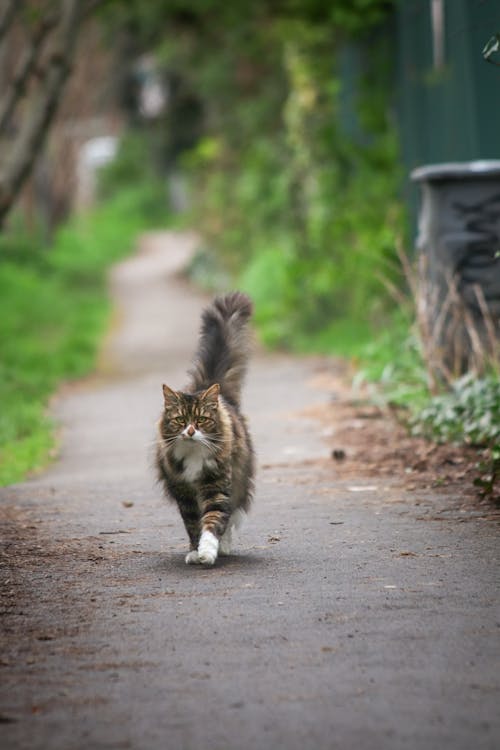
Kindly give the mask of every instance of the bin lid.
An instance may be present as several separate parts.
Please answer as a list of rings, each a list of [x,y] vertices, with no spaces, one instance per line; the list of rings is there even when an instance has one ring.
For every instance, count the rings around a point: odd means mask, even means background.
[[[490,159],[465,162],[453,162],[421,166],[413,170],[410,175],[412,182],[427,181],[449,180],[480,177],[491,177],[500,176],[500,160],[488,160]]]

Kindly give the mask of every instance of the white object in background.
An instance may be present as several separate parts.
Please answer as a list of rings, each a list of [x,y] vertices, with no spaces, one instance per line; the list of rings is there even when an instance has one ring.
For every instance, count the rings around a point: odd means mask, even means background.
[[[91,139],[87,141],[80,147],[77,162],[77,184],[75,201],[77,210],[85,209],[89,207],[94,203],[96,195],[97,179],[97,171],[104,166],[113,161],[116,156],[118,148],[119,140],[116,136],[99,136]]]

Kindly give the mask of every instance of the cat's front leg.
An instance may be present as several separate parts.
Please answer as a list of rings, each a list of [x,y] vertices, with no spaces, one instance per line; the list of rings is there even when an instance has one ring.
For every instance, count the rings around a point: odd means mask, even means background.
[[[198,557],[200,563],[212,565],[216,561],[218,554],[220,540],[226,530],[231,513],[231,509],[229,493],[218,491],[205,497],[202,503],[201,534],[198,546]]]
[[[198,546],[200,538],[200,513],[198,503],[195,494],[184,492],[177,500],[180,513],[190,540],[190,552],[186,555],[185,560],[186,564],[196,564],[200,562],[198,552]]]
[[[201,561],[199,557],[199,554],[197,549],[193,550],[192,550],[186,555],[185,559],[185,563],[189,565],[190,564],[197,564],[201,563]]]

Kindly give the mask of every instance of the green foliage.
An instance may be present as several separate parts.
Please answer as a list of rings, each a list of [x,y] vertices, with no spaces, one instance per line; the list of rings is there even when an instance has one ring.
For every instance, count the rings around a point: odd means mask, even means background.
[[[500,444],[496,444],[491,447],[489,454],[485,460],[481,461],[478,465],[479,475],[474,479],[474,484],[478,489],[482,497],[493,499],[500,480]]]
[[[234,282],[255,297],[257,322],[263,340],[270,345],[322,349],[339,352],[339,330],[351,329],[356,338],[367,339],[373,328],[382,325],[392,304],[382,280],[396,279],[395,238],[403,232],[403,217],[398,195],[399,177],[397,138],[388,120],[389,73],[384,38],[371,39],[370,57],[362,60],[359,81],[351,82],[358,95],[355,114],[359,127],[343,127],[343,79],[334,50],[344,46],[334,22],[325,27],[294,16],[276,19],[264,34],[257,23],[251,44],[242,42],[237,51],[230,46],[234,36],[229,28],[218,29],[229,41],[218,50],[210,49],[210,77],[193,70],[183,42],[181,51],[170,41],[169,60],[172,65],[179,54],[195,88],[207,103],[213,124],[206,136],[184,162],[191,175],[195,205],[194,220],[223,267],[229,270]],[[243,85],[235,86],[235,74],[244,71]],[[348,351],[355,349],[355,343],[342,336]]]
[[[388,405],[412,412],[424,406],[429,400],[428,375],[424,365],[419,338],[414,329],[410,309],[398,309],[392,313],[385,326],[356,352],[359,369],[355,381],[356,386],[367,383],[376,386],[372,389],[374,399]]]
[[[211,279],[226,279],[247,289],[256,300],[256,317],[263,340],[272,345],[317,348],[338,351],[339,337],[352,349],[347,332],[367,340],[373,327],[381,326],[391,305],[381,277],[394,277],[394,238],[402,232],[403,222],[399,195],[398,141],[390,117],[391,65],[393,54],[387,35],[379,31],[393,8],[392,0],[341,0],[328,4],[315,0],[291,0],[224,3],[220,0],[186,0],[182,3],[157,0],[150,3],[133,2],[108,9],[110,28],[117,18],[129,29],[133,27],[138,49],[152,49],[167,78],[201,105],[204,137],[182,161],[191,178],[192,220],[210,253],[206,266]],[[175,139],[167,110],[162,127]],[[215,256],[224,273],[210,273]],[[204,263],[194,266],[198,275]]]
[[[155,167],[157,156],[153,132],[146,128],[141,129],[137,128],[127,132],[121,139],[116,157],[107,165],[99,170],[99,196],[102,201],[107,201],[115,198],[123,202],[132,201],[133,212],[150,216],[153,221],[163,218],[165,210],[165,205],[162,199],[164,189],[163,185],[164,177],[160,170]],[[132,185],[134,190],[130,191]]]
[[[485,448],[484,459],[477,464],[478,474],[473,482],[483,497],[493,498],[500,479],[500,377],[499,373],[480,378],[470,374],[465,375],[454,383],[450,391],[431,399],[425,407],[415,412],[410,420],[412,434],[421,435],[439,442],[465,443],[480,448]]]
[[[393,323],[386,330],[379,333],[371,343],[360,351],[360,368],[353,386],[368,385],[373,401],[383,406],[391,405],[397,407],[399,416],[414,436],[422,436],[435,442],[465,444],[477,448],[478,454],[474,484],[482,497],[492,499],[497,495],[500,482],[500,376],[497,372],[481,378],[470,372],[454,382],[447,391],[442,383],[443,391],[438,395],[431,395],[429,389],[429,375],[426,369],[419,339],[413,332],[408,315],[397,315],[393,316]]]
[[[450,391],[431,399],[429,403],[412,418],[412,430],[414,434],[423,434],[441,442],[464,442],[471,445],[484,446],[500,443],[500,379],[498,375],[482,378],[478,378],[471,374],[467,374],[454,382]]]
[[[0,237],[0,337],[2,354],[0,365],[0,484],[12,483],[46,461],[54,443],[52,428],[46,414],[47,400],[63,379],[82,377],[94,366],[98,342],[106,326],[109,310],[106,292],[106,272],[110,265],[130,251],[135,237],[140,230],[150,225],[151,217],[145,207],[161,205],[163,201],[161,195],[146,195],[141,188],[118,191],[113,200],[85,217],[75,218],[59,230],[50,248],[44,247],[32,237],[5,234]]]

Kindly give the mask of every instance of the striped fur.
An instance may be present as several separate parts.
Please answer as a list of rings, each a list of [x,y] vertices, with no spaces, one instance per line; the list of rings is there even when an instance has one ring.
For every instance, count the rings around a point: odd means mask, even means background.
[[[202,314],[202,323],[199,343],[193,366],[190,372],[193,392],[200,391],[215,383],[219,384],[221,394],[226,401],[239,409],[241,387],[246,370],[249,350],[249,340],[247,322],[252,314],[252,304],[250,299],[240,292],[234,292],[217,298]]]
[[[246,422],[240,411],[241,386],[245,374],[249,350],[248,322],[252,311],[251,301],[243,293],[236,292],[218,298],[204,311],[198,348],[190,375],[191,381],[185,391],[175,391],[164,385],[164,410],[159,422],[156,460],[158,475],[167,495],[177,503],[190,541],[190,551],[185,559],[187,563],[214,564],[219,551],[228,553],[232,527],[243,510],[248,511],[253,491],[254,457],[251,440]]]

